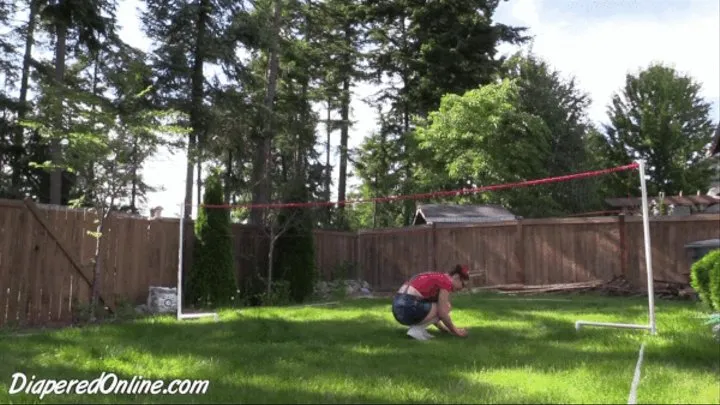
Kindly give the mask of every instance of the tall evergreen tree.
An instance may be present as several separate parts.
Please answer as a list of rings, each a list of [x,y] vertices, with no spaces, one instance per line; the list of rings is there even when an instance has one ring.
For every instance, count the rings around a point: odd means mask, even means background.
[[[156,85],[160,91],[159,100],[165,107],[184,112],[189,119],[188,125],[192,130],[188,136],[185,195],[185,202],[188,206],[187,217],[191,215],[193,180],[195,176],[194,169],[201,167],[201,152],[206,141],[205,135],[208,127],[206,102],[208,88],[205,70],[208,63],[217,63],[227,56],[236,44],[235,38],[229,30],[235,20],[235,15],[241,11],[245,3],[228,0],[201,0],[194,2],[183,0],[160,1],[156,0],[146,0],[146,9],[140,17],[146,34],[154,43],[152,58],[153,67],[156,73]],[[198,194],[201,189],[201,177],[197,176]]]
[[[236,295],[237,285],[234,262],[232,238],[229,212],[228,208],[209,207],[203,206],[199,210],[197,219],[195,223],[195,241],[192,266],[186,279],[184,297],[190,305],[202,308],[220,307],[230,305]],[[204,205],[223,205],[223,193],[220,172],[214,169],[205,182]]]
[[[495,58],[497,47],[502,43],[522,43],[526,39],[521,35],[525,28],[511,27],[492,22],[492,17],[499,2],[492,0],[475,0],[468,2],[445,1],[433,2],[406,0],[371,0],[366,6],[368,33],[368,73],[374,82],[382,87],[381,91],[368,101],[374,104],[386,104],[389,109],[386,113],[386,120],[393,123],[396,132],[393,136],[401,145],[394,172],[402,175],[396,177],[401,194],[417,192],[422,185],[416,184],[414,168],[416,162],[420,157],[413,134],[415,117],[423,118],[438,107],[442,96],[449,93],[462,94],[466,91],[491,82],[503,63],[503,58]],[[414,203],[408,200],[403,203],[403,224],[409,224],[414,214]]]
[[[549,176],[560,176],[582,171],[599,169],[592,164],[586,145],[586,139],[591,128],[587,113],[590,102],[589,96],[577,87],[574,78],[566,79],[546,61],[531,52],[514,54],[503,66],[503,76],[515,79],[518,87],[518,108],[543,120],[550,134],[548,154],[540,157]],[[598,183],[594,181],[575,181],[543,186],[547,193],[552,193],[557,209],[556,214],[575,214],[601,208],[601,201],[596,193]]]
[[[605,136],[593,139],[595,156],[607,165],[615,166],[627,164],[636,159],[643,159],[647,162],[648,194],[653,195],[663,192],[667,195],[686,194],[707,191],[712,174],[708,162],[704,157],[704,152],[711,141],[715,125],[710,115],[711,104],[701,97],[701,85],[691,77],[661,64],[653,64],[637,73],[627,75],[624,87],[613,95],[608,111],[609,124],[605,126]],[[618,178],[609,191],[619,195],[639,194],[637,176]]]

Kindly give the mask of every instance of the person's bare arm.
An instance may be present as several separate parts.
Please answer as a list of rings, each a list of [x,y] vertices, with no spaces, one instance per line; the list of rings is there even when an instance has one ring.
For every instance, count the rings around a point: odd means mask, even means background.
[[[442,322],[447,329],[453,334],[457,336],[465,336],[465,330],[456,328],[452,321],[449,314],[450,310],[449,294],[448,290],[443,289],[439,291],[438,304],[438,317]]]
[[[434,325],[440,330],[447,333],[452,334],[452,332],[448,327],[444,325],[442,321],[438,320]]]

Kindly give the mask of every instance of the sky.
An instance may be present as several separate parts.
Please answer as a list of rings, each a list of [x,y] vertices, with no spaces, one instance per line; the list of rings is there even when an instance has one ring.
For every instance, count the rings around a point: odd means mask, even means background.
[[[636,72],[654,62],[669,64],[702,84],[702,96],[713,104],[712,119],[716,122],[720,121],[720,0],[511,0],[500,4],[494,18],[496,22],[529,28],[527,34],[533,36],[532,50],[568,78],[574,77],[578,86],[590,96],[592,103],[588,112],[591,120],[599,124],[606,122],[606,107],[612,95],[623,86],[626,74]],[[148,195],[148,207],[163,206],[163,216],[177,217],[184,197],[185,171],[185,155],[179,152],[172,155],[162,151],[151,160],[144,170],[147,182],[164,190]],[[354,88],[354,96],[351,108],[351,119],[356,122],[350,131],[349,147],[356,147],[374,130],[377,119],[375,111],[360,100],[377,90],[372,86],[360,84]],[[117,13],[122,27],[121,37],[132,45],[147,51],[150,44],[142,32],[138,18],[140,2],[136,0],[123,0]],[[509,54],[519,49],[503,44],[499,49],[502,54]],[[336,183],[338,156],[336,152],[330,162],[335,166],[334,179]],[[334,149],[338,148],[339,130],[331,139]],[[349,186],[358,184],[357,180],[349,179]],[[325,133],[321,125],[318,130]]]

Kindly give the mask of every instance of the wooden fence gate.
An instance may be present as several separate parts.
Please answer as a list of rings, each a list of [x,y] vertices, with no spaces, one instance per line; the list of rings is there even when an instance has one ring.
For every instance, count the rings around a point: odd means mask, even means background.
[[[3,201],[4,209],[0,211],[0,271],[0,325],[42,326],[67,324],[72,322],[74,310],[78,303],[86,304],[90,302],[92,283],[92,265],[83,266],[73,250],[69,246],[81,233],[73,227],[79,222],[73,221],[66,222],[70,227],[58,227],[52,217],[63,215],[63,211],[41,211],[29,198],[22,201]],[[114,307],[112,300],[105,300],[100,290],[99,301],[112,311]],[[18,234],[14,234],[14,230],[19,230]]]

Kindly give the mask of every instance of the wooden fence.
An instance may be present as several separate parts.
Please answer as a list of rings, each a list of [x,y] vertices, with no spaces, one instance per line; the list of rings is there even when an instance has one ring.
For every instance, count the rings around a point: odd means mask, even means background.
[[[316,268],[322,278],[352,277],[366,280],[377,290],[393,290],[413,273],[434,269],[446,270],[457,263],[466,263],[483,274],[472,282],[474,286],[512,283],[539,284],[586,281],[624,275],[640,289],[645,284],[645,261],[641,217],[603,217],[531,220],[498,223],[368,230],[352,233],[324,230],[314,231]],[[33,325],[67,324],[73,322],[73,313],[81,304],[88,304],[91,290],[96,241],[87,231],[96,231],[96,218],[90,211],[37,205],[29,201],[0,200],[0,326],[8,324]],[[104,243],[100,248],[102,276],[99,290],[106,305],[113,308],[123,301],[139,304],[146,301],[149,286],[175,286],[177,279],[179,220],[121,216],[111,216],[106,225]],[[720,237],[720,214],[651,218],[651,234],[653,267],[656,280],[687,282],[690,262],[683,245],[692,241]],[[242,282],[254,271],[266,268],[268,243],[266,235],[257,228],[243,225],[233,225],[235,263],[238,279]],[[193,221],[186,221],[183,262],[186,270],[191,267],[193,239]]]
[[[467,264],[481,276],[473,279],[472,286],[487,286],[516,283],[528,285],[538,285],[592,281],[597,279],[608,280],[623,274],[638,290],[646,289],[646,269],[642,217],[618,217],[531,219],[508,222],[465,225],[460,224],[427,226],[399,229],[369,230],[359,232],[352,243],[347,237],[347,245],[356,244],[350,257],[357,257],[358,272],[377,289],[394,289],[414,273],[431,269],[448,270],[458,263]],[[720,214],[674,217],[654,217],[650,219],[650,234],[653,271],[655,281],[688,282],[691,260],[684,246],[688,243],[705,239],[720,238]],[[319,262],[327,267],[331,263]]]

